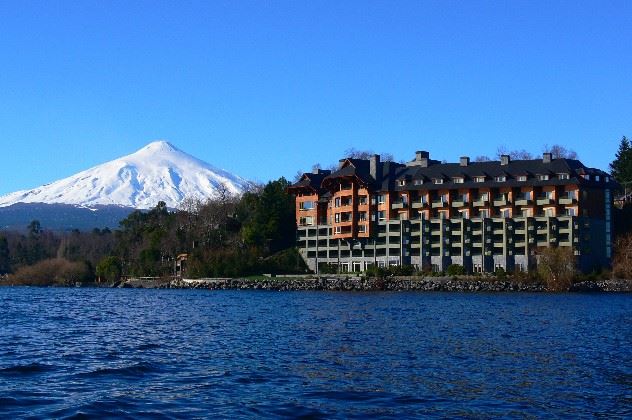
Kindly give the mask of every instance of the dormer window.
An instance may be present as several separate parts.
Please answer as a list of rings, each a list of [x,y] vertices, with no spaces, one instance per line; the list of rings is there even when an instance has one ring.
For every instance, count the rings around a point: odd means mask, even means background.
[[[568,173],[558,173],[557,176],[559,180],[568,180],[570,177]]]
[[[404,186],[406,185],[406,181],[405,179],[401,179],[400,181],[399,179],[399,186]]]
[[[413,185],[422,185],[423,183],[423,179],[415,179],[413,183],[415,184]]]
[[[464,183],[464,178],[462,177],[455,177],[451,180],[453,180],[453,183],[460,184]]]
[[[506,180],[506,176],[496,176],[495,179],[496,182],[505,182]]]
[[[443,181],[445,181],[441,178],[434,178],[433,180],[434,184],[443,184]]]
[[[590,181],[590,176],[589,174],[585,174],[581,176],[586,180]]]
[[[549,175],[547,174],[539,174],[538,176],[538,180],[541,181],[548,181],[549,179]]]
[[[481,183],[485,181],[485,177],[483,176],[476,176],[475,178],[474,176],[474,181],[478,183]]]
[[[595,181],[599,182],[600,180],[600,176],[598,175],[595,176]]]
[[[525,175],[521,175],[517,177],[517,180],[521,182],[526,182],[527,180],[527,176]]]
[[[610,182],[610,177],[606,176],[604,180],[606,181],[604,182]]]

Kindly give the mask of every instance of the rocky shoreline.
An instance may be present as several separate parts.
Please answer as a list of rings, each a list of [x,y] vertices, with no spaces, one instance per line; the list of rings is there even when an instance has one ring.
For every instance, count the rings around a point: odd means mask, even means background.
[[[138,279],[131,279],[112,286],[116,287],[143,288],[228,290],[310,291],[408,291],[471,292],[547,292],[545,285],[538,283],[528,283],[515,281],[511,279],[479,278],[431,277],[390,277],[382,278],[322,276],[323,277],[271,277],[251,279],[246,278],[182,279],[154,279],[150,280]],[[570,292],[632,292],[632,281],[626,280],[601,280],[597,281],[588,281],[574,284]]]

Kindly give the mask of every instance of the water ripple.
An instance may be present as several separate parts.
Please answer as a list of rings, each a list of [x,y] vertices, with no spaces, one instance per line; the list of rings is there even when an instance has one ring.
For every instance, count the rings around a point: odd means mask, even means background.
[[[71,418],[154,418],[265,417],[329,418],[472,417],[632,417],[632,301],[628,295],[553,294],[359,293],[224,291],[0,288],[0,417]]]

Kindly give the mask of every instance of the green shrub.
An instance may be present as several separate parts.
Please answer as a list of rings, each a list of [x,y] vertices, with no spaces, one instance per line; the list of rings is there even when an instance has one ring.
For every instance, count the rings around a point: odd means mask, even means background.
[[[464,275],[465,273],[465,269],[462,265],[456,264],[452,264],[447,267],[447,275],[451,276]]]

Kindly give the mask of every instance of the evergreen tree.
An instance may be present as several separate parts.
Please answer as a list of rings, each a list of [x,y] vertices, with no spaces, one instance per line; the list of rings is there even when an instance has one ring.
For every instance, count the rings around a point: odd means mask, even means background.
[[[10,270],[10,253],[7,239],[4,237],[0,237],[0,274],[7,274]]]
[[[620,143],[619,148],[615,156],[615,160],[610,165],[610,169],[613,176],[622,186],[627,189],[632,188],[632,145],[628,139],[624,136],[623,136]]]

